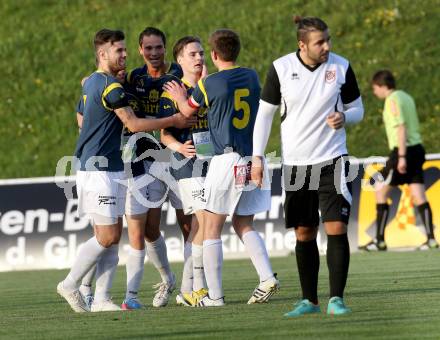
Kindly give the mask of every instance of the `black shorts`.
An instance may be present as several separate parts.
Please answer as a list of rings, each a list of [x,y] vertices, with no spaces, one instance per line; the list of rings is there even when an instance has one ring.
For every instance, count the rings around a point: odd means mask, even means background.
[[[346,181],[349,168],[349,162],[347,156],[341,156],[323,163],[305,166],[283,166],[283,171],[284,187],[286,195],[284,206],[286,228],[302,226],[311,227],[317,227],[320,221],[319,216],[319,210],[321,213],[321,218],[323,222],[339,221],[348,224],[351,206],[351,183]]]
[[[398,159],[398,149],[394,148],[391,152],[384,168],[380,171],[385,181],[389,181],[389,185],[396,186],[404,184],[419,183],[424,184],[424,179],[423,164],[425,161],[425,151],[421,143],[413,146],[407,146],[406,155],[407,172],[403,175],[397,171]]]

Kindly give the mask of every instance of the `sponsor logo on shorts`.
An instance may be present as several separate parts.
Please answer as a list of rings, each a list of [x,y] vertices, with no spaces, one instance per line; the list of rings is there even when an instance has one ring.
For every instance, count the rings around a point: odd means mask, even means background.
[[[252,162],[249,162],[245,165],[240,165],[234,166],[234,170],[235,186],[238,187],[244,186],[249,184],[249,182],[251,179],[251,168]]]
[[[114,196],[104,196],[100,195],[99,197],[98,195],[98,205],[116,205],[116,197]]]
[[[205,194],[205,189],[202,189],[198,190],[193,190],[192,193],[192,198],[200,201],[206,203]]]
[[[343,207],[341,211],[341,214],[344,216],[348,216],[348,208],[344,207]]]

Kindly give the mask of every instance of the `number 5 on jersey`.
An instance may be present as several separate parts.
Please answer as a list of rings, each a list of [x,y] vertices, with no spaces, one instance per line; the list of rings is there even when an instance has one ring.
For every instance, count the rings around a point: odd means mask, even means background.
[[[234,95],[234,108],[236,112],[239,112],[241,109],[243,112],[242,118],[234,117],[232,121],[234,127],[238,129],[243,129],[248,125],[250,117],[250,107],[247,101],[242,98],[247,97],[250,95],[249,89],[245,88],[243,89],[239,89],[235,90]]]

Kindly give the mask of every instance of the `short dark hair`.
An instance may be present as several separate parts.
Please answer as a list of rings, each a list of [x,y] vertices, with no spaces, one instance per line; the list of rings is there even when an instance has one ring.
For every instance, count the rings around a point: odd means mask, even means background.
[[[157,28],[153,27],[146,27],[139,35],[139,46],[143,45],[142,44],[143,38],[145,36],[149,36],[153,35],[161,37],[162,41],[164,46],[166,46],[166,37],[164,33],[164,32]]]
[[[294,16],[293,20],[297,27],[297,40],[299,41],[308,42],[308,33],[314,31],[318,31],[325,32],[328,28],[327,24],[321,19],[317,17],[308,17]]]
[[[201,39],[196,36],[185,36],[181,38],[175,43],[175,44],[173,48],[173,56],[175,61],[177,61],[178,56],[182,53],[185,46],[191,43],[197,43],[201,44]]]
[[[379,70],[373,75],[372,80],[372,84],[374,84],[380,86],[385,86],[389,88],[390,89],[395,89],[396,87],[396,82],[394,77],[391,71],[387,70]]]
[[[215,51],[223,61],[236,61],[240,52],[241,46],[240,39],[238,34],[232,30],[228,29],[220,29],[215,31],[210,35],[209,39],[209,43],[213,51]]]
[[[101,30],[96,33],[94,39],[95,52],[96,51],[97,51],[99,47],[109,42],[112,44],[119,41],[125,40],[125,36],[123,32],[120,30],[101,29]]]

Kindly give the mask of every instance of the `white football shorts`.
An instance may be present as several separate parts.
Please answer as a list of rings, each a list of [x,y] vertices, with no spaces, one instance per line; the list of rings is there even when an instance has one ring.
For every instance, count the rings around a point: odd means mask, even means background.
[[[195,213],[196,211],[205,209],[206,205],[205,191],[204,187],[205,177],[193,177],[179,180],[178,183],[179,190],[182,203],[183,209],[185,215],[190,215]]]
[[[221,155],[217,155],[212,158],[204,185],[205,189],[206,204],[205,209],[214,213],[219,214],[231,215],[233,214],[247,216],[270,210],[271,200],[270,182],[267,164],[265,164],[264,169],[263,184],[261,189],[255,186],[250,180],[251,157],[242,157],[237,153],[233,152]]]
[[[81,217],[86,215],[93,220],[94,224],[101,225],[117,224],[118,218],[124,216],[126,192],[126,178],[123,171],[114,172],[100,171],[78,171],[76,175],[76,180],[78,199],[78,215]]]
[[[170,163],[157,161],[153,162],[149,161],[145,161],[145,168],[148,174],[156,178],[155,182],[152,183],[148,189],[149,201],[157,205],[155,207],[160,207],[167,198],[168,198],[173,208],[178,209],[182,209],[182,202],[179,195],[179,190],[177,182],[170,173],[169,169]]]

